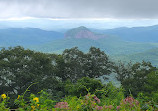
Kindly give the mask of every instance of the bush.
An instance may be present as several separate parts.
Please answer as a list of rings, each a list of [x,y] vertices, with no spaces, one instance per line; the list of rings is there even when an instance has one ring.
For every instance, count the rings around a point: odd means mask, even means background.
[[[66,82],[65,87],[65,91],[66,91],[68,95],[76,96],[78,97],[86,95],[88,92],[93,93],[95,93],[97,89],[98,90],[99,90],[103,88],[103,87],[102,83],[98,80],[86,77],[82,77],[84,78],[78,80],[76,83],[72,83],[69,81]]]

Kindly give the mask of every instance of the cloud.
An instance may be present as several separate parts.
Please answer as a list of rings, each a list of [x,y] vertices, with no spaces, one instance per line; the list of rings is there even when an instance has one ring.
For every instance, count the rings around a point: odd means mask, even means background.
[[[27,17],[48,18],[105,18],[126,19],[156,19],[158,16],[157,9],[158,11],[157,3],[158,5],[158,0],[0,0],[0,18],[22,17]]]

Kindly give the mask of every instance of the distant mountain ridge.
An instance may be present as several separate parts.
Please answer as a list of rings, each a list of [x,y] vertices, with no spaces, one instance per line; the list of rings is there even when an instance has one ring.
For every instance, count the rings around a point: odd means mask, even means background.
[[[99,33],[113,35],[118,36],[122,39],[126,41],[139,42],[151,42],[158,43],[158,25],[153,25],[155,26],[138,27],[134,27],[130,28],[124,27],[117,28],[104,30],[94,30],[93,28],[93,31],[95,31]]]
[[[91,31],[87,28],[83,26],[80,26],[82,27],[74,28],[72,29],[67,31],[65,34],[65,38],[84,38],[96,40],[98,39],[108,37],[106,35],[102,34],[97,34]]]
[[[0,45],[3,46],[13,46],[20,45],[24,46],[31,45],[36,45],[48,42],[54,40],[60,39],[64,37],[64,34],[59,32],[52,31],[48,31],[40,29],[34,28],[9,28],[7,29],[0,29]]]

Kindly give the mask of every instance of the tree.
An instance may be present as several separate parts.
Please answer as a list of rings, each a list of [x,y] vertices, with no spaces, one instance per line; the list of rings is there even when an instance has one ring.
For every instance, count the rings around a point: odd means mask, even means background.
[[[76,47],[73,48],[64,50],[63,54],[62,54],[65,64],[64,70],[65,74],[62,76],[65,78],[70,79],[70,80],[75,82],[76,80],[83,77],[84,72],[84,68],[85,62],[84,64],[85,58],[85,56],[83,52],[81,51]]]
[[[149,73],[150,73],[156,69],[156,68],[152,66],[150,62],[141,61],[143,62],[141,63],[129,64],[126,66],[125,66],[122,64],[117,67],[119,68],[116,68],[117,75],[117,79],[121,82],[122,86],[125,88],[127,96],[130,92],[133,96],[137,96],[138,93],[141,92],[145,91],[146,89],[145,85],[147,84],[148,77],[147,77]]]
[[[103,75],[107,75],[111,73],[112,71],[113,64],[109,59],[107,55],[102,51],[98,48],[92,47],[89,50],[89,51],[86,55],[87,62],[85,64],[84,69],[85,67],[85,72],[88,77],[95,78]]]
[[[63,76],[65,80],[65,78],[72,80],[70,81],[75,82],[80,78],[85,77],[95,78],[100,76],[105,75],[110,73],[112,68],[112,62],[111,62],[106,54],[98,48],[92,47],[90,48],[88,53],[84,53],[81,51],[76,47],[75,48],[67,49],[63,52],[62,56],[65,64]]]
[[[148,94],[152,94],[150,93],[158,91],[158,71],[153,71],[147,75],[147,82],[145,86],[146,87],[146,91]]]
[[[158,71],[157,70],[155,71],[150,72],[152,73],[147,74],[146,83],[144,86],[145,87],[143,91],[141,92],[147,97],[149,97],[147,98],[157,103],[158,101]]]
[[[0,84],[1,88],[0,92],[2,93],[15,94],[22,94],[27,88],[29,86],[34,83],[38,83],[30,87],[30,91],[33,93],[35,93],[43,89],[47,89],[52,90],[57,88],[57,84],[60,82],[55,78],[53,70],[54,68],[52,64],[52,60],[50,56],[50,55],[38,52],[36,52],[29,50],[25,50],[24,48],[20,47],[16,47],[12,48],[6,49],[3,48],[0,52]]]
[[[117,64],[116,62],[114,67],[116,74],[117,72],[117,76],[116,77],[118,81],[122,82],[126,79],[131,77],[132,69],[132,65],[133,65],[130,61],[128,64],[122,63],[120,60]]]

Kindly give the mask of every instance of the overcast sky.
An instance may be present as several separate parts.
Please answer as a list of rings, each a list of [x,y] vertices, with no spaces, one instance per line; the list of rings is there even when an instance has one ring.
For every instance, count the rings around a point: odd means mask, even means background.
[[[48,18],[67,18],[65,19],[76,18],[80,19],[85,18],[103,18],[124,19],[157,19],[158,17],[158,0],[0,0],[0,19],[19,17],[27,17]]]

